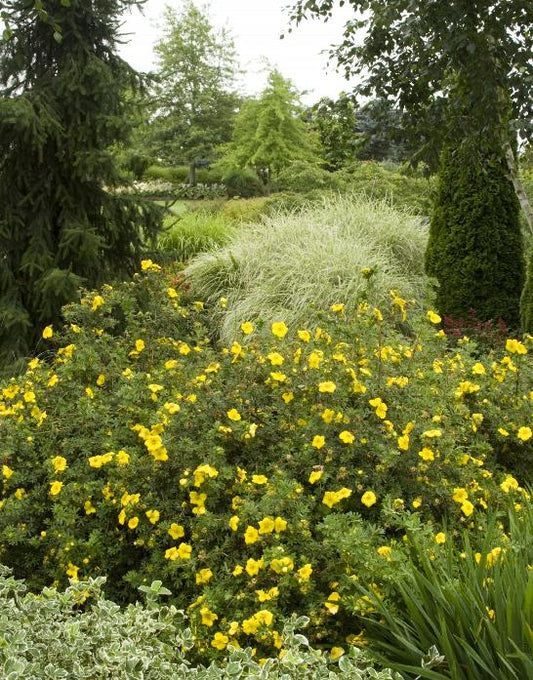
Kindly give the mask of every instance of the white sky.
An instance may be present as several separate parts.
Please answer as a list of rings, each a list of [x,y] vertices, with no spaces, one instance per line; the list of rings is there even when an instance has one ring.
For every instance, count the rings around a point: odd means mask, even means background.
[[[337,8],[333,19],[328,22],[308,20],[288,33],[289,22],[287,13],[282,10],[291,4],[290,0],[211,0],[209,4],[209,17],[214,26],[228,28],[234,40],[240,62],[245,72],[242,82],[242,91],[247,94],[258,94],[264,87],[266,79],[265,57],[271,66],[278,68],[284,76],[290,78],[298,89],[308,91],[302,100],[309,105],[323,96],[335,97],[342,91],[349,91],[351,87],[341,74],[335,72],[334,64],[328,67],[328,57],[326,53],[331,45],[341,41],[343,22],[351,16],[349,8]],[[153,48],[162,33],[157,26],[161,19],[166,4],[179,10],[182,6],[181,0],[147,0],[142,15],[137,9],[128,15],[122,32],[130,34],[123,39],[130,41],[121,49],[121,54],[136,70],[147,71],[155,66]],[[197,5],[201,7],[205,4],[198,0]],[[279,39],[282,33],[286,34],[284,40]]]

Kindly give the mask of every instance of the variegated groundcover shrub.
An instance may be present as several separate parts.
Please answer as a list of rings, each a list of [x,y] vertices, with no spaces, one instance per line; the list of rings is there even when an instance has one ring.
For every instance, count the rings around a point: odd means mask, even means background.
[[[4,567],[0,567],[0,666],[3,680],[177,680],[182,679],[215,680],[247,678],[284,679],[322,679],[340,677],[356,680],[392,680],[399,676],[389,671],[375,671],[360,651],[354,648],[340,658],[312,649],[304,636],[296,631],[307,623],[303,617],[286,625],[282,635],[287,652],[282,659],[271,658],[258,663],[251,649],[228,651],[226,659],[218,666],[194,666],[186,659],[194,643],[184,615],[174,607],[161,604],[158,599],[170,593],[157,582],[146,588],[147,605],[133,604],[123,609],[102,596],[103,578],[81,582],[73,582],[63,593],[49,587],[39,594],[28,593],[23,582],[15,580]]]
[[[29,362],[26,372],[0,386],[1,495],[0,506],[0,559],[34,590],[106,575],[105,594],[121,605],[136,601],[138,588],[158,580],[173,593],[168,602],[185,611],[195,644],[189,655],[192,661],[226,657],[228,647],[255,648],[257,660],[288,654],[281,632],[293,613],[310,618],[307,634],[313,646],[343,651],[364,641],[364,617],[374,610],[368,590],[387,600],[399,573],[408,568],[408,535],[414,531],[435,556],[467,529],[474,550],[481,550],[488,515],[513,504],[518,511],[530,497],[523,487],[532,470],[532,338],[508,340],[506,346],[484,356],[468,338],[450,345],[433,310],[415,314],[413,304],[392,290],[389,304],[378,310],[363,300],[350,311],[342,299],[310,327],[292,327],[281,319],[262,329],[244,321],[236,340],[223,348],[211,341],[203,302],[185,297],[174,279],[148,260],[133,281],[85,294],[80,302],[65,309],[65,329],[45,328],[41,355]],[[490,551],[505,544],[507,527],[502,520]]]

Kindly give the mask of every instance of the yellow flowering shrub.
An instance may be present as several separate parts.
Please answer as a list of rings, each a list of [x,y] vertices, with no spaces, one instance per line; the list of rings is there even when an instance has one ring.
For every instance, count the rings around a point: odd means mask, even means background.
[[[105,591],[118,602],[132,601],[138,588],[158,578],[173,592],[173,603],[188,613],[193,631],[205,653],[215,655],[231,644],[250,645],[267,654],[276,650],[284,619],[294,611],[311,617],[310,637],[340,646],[362,631],[356,618],[368,611],[368,602],[355,595],[362,581],[385,595],[407,552],[403,535],[415,527],[434,549],[441,547],[445,517],[447,546],[458,528],[470,529],[475,546],[487,513],[510,502],[519,505],[528,497],[521,484],[533,468],[530,340],[523,340],[527,354],[505,350],[484,358],[466,343],[451,350],[431,319],[394,293],[388,309],[377,310],[362,301],[354,317],[332,310],[313,328],[292,328],[280,319],[259,339],[246,323],[233,344],[218,347],[204,324],[207,312],[197,300],[188,302],[178,279],[150,266],[130,282],[84,294],[80,303],[65,308],[65,329],[54,328],[47,356],[30,361],[26,372],[0,385],[0,423],[2,463],[0,510],[0,558],[33,588],[66,584],[69,577],[109,576]],[[273,375],[272,367],[283,365],[283,377]],[[412,326],[408,336],[399,331],[409,322]]]

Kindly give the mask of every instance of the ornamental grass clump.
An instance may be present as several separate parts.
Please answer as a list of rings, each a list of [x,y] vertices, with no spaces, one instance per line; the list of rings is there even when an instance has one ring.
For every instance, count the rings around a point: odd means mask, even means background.
[[[158,247],[164,253],[170,255],[178,261],[184,262],[196,255],[214,250],[226,244],[231,238],[235,230],[235,224],[225,215],[201,211],[186,213],[178,217],[168,217],[165,224],[166,230],[159,236]]]
[[[2,444],[0,514],[0,559],[33,589],[106,575],[105,594],[123,605],[136,600],[138,588],[159,579],[171,592],[170,603],[187,612],[198,658],[222,657],[230,646],[254,647],[259,658],[286,653],[281,630],[294,611],[310,618],[308,633],[311,644],[344,651],[365,634],[359,619],[373,606],[358,590],[361,583],[387,598],[408,557],[403,535],[412,530],[439,546],[440,534],[467,529],[475,551],[482,546],[487,513],[528,498],[520,480],[529,478],[533,469],[532,341],[509,338],[504,349],[482,358],[465,338],[450,352],[439,315],[431,310],[422,315],[394,290],[380,309],[362,299],[353,313],[340,301],[325,312],[320,326],[306,327],[275,319],[260,334],[254,321],[243,321],[234,340],[223,347],[210,339],[208,304],[184,296],[176,279],[149,260],[133,281],[84,293],[79,303],[65,308],[65,328],[44,327],[41,355],[28,362],[25,373],[0,384],[0,427]],[[409,336],[400,330],[409,322]]]
[[[225,342],[229,342],[243,321],[261,319],[267,323],[279,317],[296,324],[308,324],[319,310],[326,311],[333,303],[344,302],[349,310],[354,310],[363,293],[372,304],[379,305],[389,298],[390,290],[400,290],[405,297],[424,300],[426,292],[423,258],[427,235],[419,220],[406,212],[401,212],[386,203],[358,197],[336,197],[294,213],[278,213],[264,219],[263,223],[244,227],[235,234],[228,245],[217,252],[202,255],[192,261],[186,271],[186,276],[196,295],[210,304],[223,297],[228,299],[227,309],[214,312],[213,320]],[[372,286],[368,287],[367,278],[372,275]]]
[[[367,638],[375,656],[410,677],[461,680],[520,680],[533,677],[533,547],[531,540],[533,529],[533,506],[529,494],[524,503],[509,512],[508,518],[492,514],[488,522],[485,539],[478,551],[472,547],[468,534],[462,533],[460,546],[454,546],[443,532],[431,546],[413,534],[409,535],[410,557],[392,587],[398,597],[393,604],[379,599],[371,592],[366,593],[375,610],[365,625]],[[507,532],[501,532],[504,525],[508,528]],[[419,664],[425,658],[425,667]]]

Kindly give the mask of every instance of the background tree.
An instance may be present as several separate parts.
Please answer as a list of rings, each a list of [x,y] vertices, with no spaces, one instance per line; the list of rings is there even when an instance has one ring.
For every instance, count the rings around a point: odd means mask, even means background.
[[[124,89],[139,87],[138,75],[115,53],[121,13],[138,4],[137,0],[102,0],[91,4],[81,0],[56,0],[41,4],[38,11],[25,0],[13,0],[3,8],[8,27],[0,46],[0,354],[8,360],[31,351],[44,325],[58,321],[61,305],[74,298],[80,285],[95,286],[118,275],[126,275],[137,263],[142,244],[141,227],[145,238],[154,237],[160,225],[160,211],[131,197],[114,195],[105,187],[113,187],[120,180],[108,147],[126,134],[122,117]]]
[[[518,187],[513,151],[517,130],[531,127],[533,119],[533,100],[530,95],[533,78],[533,4],[522,0],[453,0],[445,3],[416,0],[407,3],[403,0],[347,0],[354,10],[355,18],[346,24],[343,41],[336,50],[337,61],[351,75],[358,74],[364,80],[357,92],[390,100],[408,114],[412,122],[427,130],[431,119],[446,121],[445,137],[451,153],[466,157],[461,148],[479,150],[471,157],[479,166],[470,170],[476,175],[502,168]],[[493,242],[480,238],[481,223],[469,220],[469,252],[456,249],[457,258],[453,266],[460,270],[464,260],[471,258],[475,249],[480,260],[491,261]],[[498,259],[507,259],[509,266],[502,266],[497,270],[516,277],[517,286],[523,278],[523,259],[518,233],[511,240],[516,246],[498,253]],[[334,0],[297,0],[292,17],[299,22],[305,15],[331,16]],[[441,276],[443,270],[435,265],[440,257],[443,266],[448,260],[446,253],[437,251],[447,238],[441,234],[432,241],[431,270]],[[462,292],[463,308],[466,314],[480,296],[474,281],[468,280]],[[501,192],[500,206],[506,205],[507,185],[503,182],[494,182],[493,187]],[[367,31],[361,45],[354,44],[354,31],[365,27]],[[472,185],[470,195],[460,194],[466,206],[480,186],[477,182]],[[518,300],[514,300],[510,318],[516,318]],[[502,229],[505,234],[514,222],[512,216]],[[441,198],[451,195],[441,184]],[[444,172],[444,177],[452,180],[452,174]],[[499,230],[499,221],[495,219],[494,228]],[[440,232],[444,225],[433,228]],[[496,281],[492,291],[499,289]]]
[[[302,118],[302,108],[299,98],[290,81],[275,70],[269,74],[266,88],[258,99],[248,99],[243,105],[236,119],[231,142],[224,149],[224,154],[220,162],[220,166],[228,170],[238,168],[252,168],[268,183],[275,174],[297,160],[317,160],[313,146],[313,140]]]
[[[152,155],[169,165],[189,164],[190,170],[190,184],[196,184],[195,170],[199,160],[214,160],[216,147],[230,139],[235,115],[239,101],[235,88],[237,65],[233,41],[225,30],[216,30],[210,22],[205,9],[201,10],[192,1],[187,0],[180,13],[170,7],[166,7],[164,31],[162,38],[155,47],[158,63],[154,103],[155,113],[148,131],[147,145]]]
[[[342,92],[337,100],[326,97],[322,98],[307,111],[306,118],[312,129],[316,130],[321,144],[321,154],[327,170],[335,171],[355,160],[358,147],[360,143],[360,139],[357,128],[356,102],[354,97]]]

